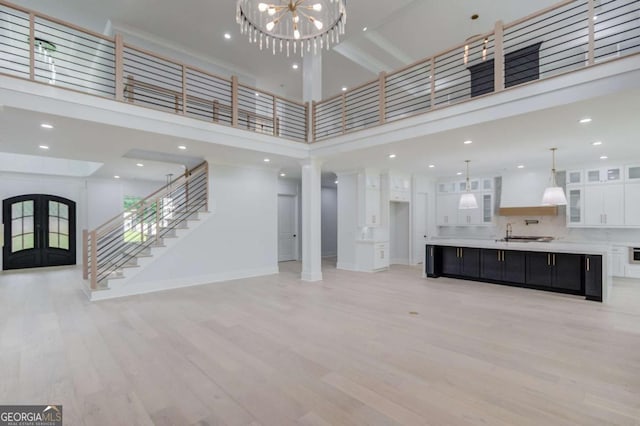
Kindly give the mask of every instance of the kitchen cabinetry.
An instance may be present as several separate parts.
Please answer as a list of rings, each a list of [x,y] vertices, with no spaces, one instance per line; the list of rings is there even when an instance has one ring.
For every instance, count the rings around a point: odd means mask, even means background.
[[[370,170],[366,170],[358,175],[358,206],[359,210],[358,214],[359,222],[359,226],[364,227],[376,227],[380,226],[381,203],[380,194],[380,175],[376,171]]]
[[[536,252],[526,252],[526,271],[525,284],[538,287],[549,287],[560,290],[572,292],[581,293],[582,287],[582,256],[577,254]]]
[[[587,299],[602,302],[602,256],[596,255],[585,255],[585,294]]]
[[[410,176],[402,174],[392,173],[389,175],[390,193],[390,201],[403,202],[409,202],[411,195],[411,180]]]
[[[389,267],[389,246],[388,242],[384,241],[358,240],[356,242],[356,259],[359,270],[366,272],[373,272],[383,270]]]
[[[617,277],[625,277],[625,265],[627,262],[628,254],[629,250],[628,247],[620,246],[614,246],[612,249],[612,276]]]
[[[445,274],[462,278],[478,278],[480,275],[480,249],[476,248],[450,247],[446,246],[441,248],[442,254],[442,273]]]
[[[584,189],[584,225],[588,226],[603,227],[609,227],[624,226],[624,215],[625,211],[624,206],[625,201],[624,196],[624,184],[611,184],[609,185],[587,185]]]
[[[455,193],[448,193],[444,194],[439,194],[437,201],[437,226],[453,226],[457,225],[458,217],[458,204],[460,195]]]
[[[640,182],[640,165],[629,165],[631,166],[626,166],[625,171],[625,178],[626,182],[630,183],[633,182]]]
[[[511,285],[572,294],[584,295],[590,300],[602,300],[603,294],[603,265],[603,256],[588,254],[541,252],[518,250],[506,250],[490,248],[470,248],[451,246],[427,245],[426,261],[426,276],[437,277],[441,276],[491,282],[507,285]]]
[[[601,168],[587,169],[585,173],[585,178],[586,184],[613,183],[618,182],[622,182],[624,176],[622,167],[607,167]]]
[[[442,264],[441,255],[441,248],[433,245],[426,245],[425,262],[425,273],[427,277],[440,277],[440,265]]]
[[[624,195],[624,203],[625,207],[624,220],[626,226],[635,227],[640,227],[640,181],[636,182],[625,184]]]
[[[521,284],[525,284],[525,253],[523,252],[508,250],[486,249],[482,249],[481,254],[481,266],[480,277],[492,281],[501,281]]]
[[[566,184],[567,186],[576,185],[580,185],[584,184],[584,178],[583,176],[584,174],[582,170],[571,170],[566,172]]]
[[[566,222],[568,227],[584,225],[584,187],[573,187],[567,186],[567,200],[568,204],[566,210],[567,218]]]

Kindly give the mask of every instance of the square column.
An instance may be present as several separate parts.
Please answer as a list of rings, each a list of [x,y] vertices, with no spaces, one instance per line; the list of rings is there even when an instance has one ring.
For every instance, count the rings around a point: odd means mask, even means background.
[[[312,282],[322,280],[321,232],[321,161],[314,158],[302,161],[302,267],[301,280]]]

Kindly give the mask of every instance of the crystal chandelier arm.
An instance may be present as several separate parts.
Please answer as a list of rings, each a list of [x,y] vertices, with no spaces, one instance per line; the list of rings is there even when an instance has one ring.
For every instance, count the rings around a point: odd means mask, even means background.
[[[274,27],[279,24],[279,22],[285,14],[286,14],[287,10],[281,10],[279,16],[275,17],[274,18],[271,22],[273,23],[273,28],[271,28],[272,31]],[[267,25],[267,29],[269,29],[268,27],[268,23]]]
[[[319,20],[309,15],[302,10],[299,9],[297,12],[316,26],[317,27],[315,28],[322,29],[323,25],[323,23]]]

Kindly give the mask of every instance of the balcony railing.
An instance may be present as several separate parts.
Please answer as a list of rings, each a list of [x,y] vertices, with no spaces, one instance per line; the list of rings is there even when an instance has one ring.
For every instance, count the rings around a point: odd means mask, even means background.
[[[585,68],[601,62],[640,52],[640,0],[577,0],[565,1],[509,24],[498,22],[490,32],[474,36],[457,46],[388,74],[382,72],[378,78],[346,92],[310,105],[287,99],[239,83],[236,77],[228,79],[123,42],[122,36],[108,37],[10,3],[0,0],[0,73],[202,120],[302,142],[314,142],[414,116],[520,85]]]
[[[395,121],[464,102],[479,96],[500,92],[508,88],[585,68],[604,61],[640,52],[640,0],[574,0],[563,2],[506,25],[498,22],[491,32],[473,37],[457,46],[388,74],[381,73],[379,78],[336,96],[314,103],[312,107],[313,141],[321,141],[352,132]]]

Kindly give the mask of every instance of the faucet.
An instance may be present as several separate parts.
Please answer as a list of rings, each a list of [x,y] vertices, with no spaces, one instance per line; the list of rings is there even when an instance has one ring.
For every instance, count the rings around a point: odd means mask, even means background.
[[[506,235],[505,240],[509,240],[512,236],[512,225],[511,223],[507,223],[506,228]]]

